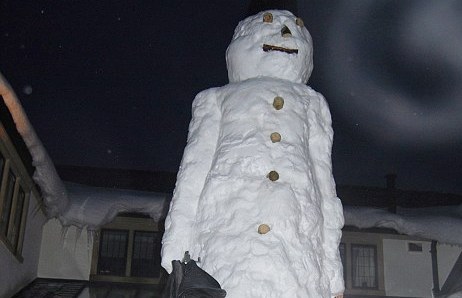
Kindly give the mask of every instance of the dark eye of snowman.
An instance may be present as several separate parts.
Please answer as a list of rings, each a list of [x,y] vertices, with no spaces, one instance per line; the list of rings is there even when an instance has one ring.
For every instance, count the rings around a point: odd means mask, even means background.
[[[270,13],[268,12],[264,14],[263,17],[263,22],[268,23],[272,23],[273,21],[273,15]]]
[[[287,26],[283,26],[282,30],[281,28],[281,33],[282,37],[291,37],[292,35],[292,34],[290,30]]]
[[[303,27],[304,25],[304,23],[302,19],[298,17],[297,16],[295,23],[296,21],[296,25],[300,26],[298,27]]]

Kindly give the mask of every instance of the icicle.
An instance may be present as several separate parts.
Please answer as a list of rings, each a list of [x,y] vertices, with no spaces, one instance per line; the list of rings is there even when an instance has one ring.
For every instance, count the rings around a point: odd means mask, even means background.
[[[87,228],[87,246],[86,244],[87,250],[87,255],[89,262],[91,262],[92,254],[93,241],[94,241],[96,235],[96,231],[95,230],[91,230]]]
[[[76,227],[76,232],[74,240],[74,241],[73,251],[75,254],[76,250],[77,243],[81,236],[83,228],[79,227]]]
[[[32,216],[34,217],[38,214],[40,210],[46,210],[45,203],[44,204],[43,200],[38,200],[37,199],[38,203],[34,208],[32,211]]]
[[[65,246],[65,241],[67,237],[69,229],[69,226],[64,226],[63,224],[61,231],[61,233],[60,240],[63,247]]]

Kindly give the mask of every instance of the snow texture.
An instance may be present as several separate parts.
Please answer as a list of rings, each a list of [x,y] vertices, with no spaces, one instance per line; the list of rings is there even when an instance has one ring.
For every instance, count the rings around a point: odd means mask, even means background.
[[[48,217],[54,217],[67,211],[69,201],[67,195],[66,190],[63,183],[59,177],[52,161],[30,123],[24,110],[18,98],[9,84],[0,72],[0,94],[9,110],[15,123],[17,129],[29,150],[33,160],[33,164],[36,169],[33,176],[34,181],[40,186],[41,192],[46,208]]]
[[[162,265],[170,273],[172,269],[170,261],[182,259],[185,251],[189,251],[194,259],[201,259],[200,266],[218,280],[231,298],[331,297],[344,291],[341,260],[338,249],[343,223],[342,205],[337,197],[331,167],[331,150],[333,135],[328,105],[321,95],[305,85],[312,70],[312,48],[310,35],[306,29],[296,23],[296,17],[287,11],[268,11],[273,17],[272,22],[263,22],[264,12],[246,19],[237,26],[233,39],[227,51],[228,74],[231,83],[225,86],[206,90],[197,95],[193,104],[193,115],[189,129],[188,141],[178,175],[176,187],[167,218],[162,250]],[[292,50],[297,48],[298,54],[276,50],[264,52],[263,44]],[[272,104],[277,96],[285,100],[281,109],[276,109]],[[260,224],[266,224],[271,230],[264,235],[257,232]],[[279,179],[272,181],[267,176],[270,171],[278,171]],[[272,142],[270,135],[276,131],[282,136],[280,141]],[[282,36],[281,31],[285,25],[291,31],[291,35]]]
[[[446,298],[462,298],[462,291],[452,294]]]
[[[456,206],[424,208],[415,208],[411,209],[399,208],[397,214],[387,212],[387,210],[364,207],[358,207],[344,206],[345,224],[351,226],[362,228],[380,227],[393,229],[402,234],[410,235],[438,241],[443,244],[462,245],[462,233],[460,232],[462,228],[462,205]]]
[[[148,215],[156,221],[161,218],[167,198],[168,194],[142,191],[96,187],[66,182],[65,186],[68,192],[70,203],[68,210],[63,214],[59,218],[64,226],[68,226],[72,225],[81,228],[85,228],[89,230],[96,230],[103,225],[112,221],[120,212],[133,212],[142,213]]]

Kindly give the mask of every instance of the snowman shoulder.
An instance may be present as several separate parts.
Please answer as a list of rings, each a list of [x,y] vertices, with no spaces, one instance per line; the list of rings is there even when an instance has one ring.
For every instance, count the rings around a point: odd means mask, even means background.
[[[312,108],[316,110],[320,110],[324,113],[329,112],[329,105],[327,102],[326,98],[320,93],[308,86],[306,86],[307,97],[308,95],[310,102],[311,109]]]
[[[217,89],[220,89],[218,88],[209,88],[198,93],[195,97],[193,101],[193,108],[207,103],[208,102],[215,101],[217,96],[216,94]]]
[[[299,84],[299,85],[302,90],[302,91],[308,98],[313,100],[314,101],[325,101],[325,99],[323,95],[312,88],[310,86],[302,84]]]
[[[192,109],[193,115],[196,113],[204,113],[211,112],[217,109],[218,101],[220,97],[221,90],[220,86],[215,88],[210,88],[202,91],[197,94],[194,99],[192,103]]]
[[[306,96],[308,99],[308,113],[310,117],[315,121],[320,122],[322,126],[326,127],[330,126],[332,121],[329,106],[327,101],[323,95],[310,87],[306,85],[305,91]]]
[[[320,93],[316,91],[309,86],[308,85],[300,84],[301,93],[309,100],[310,104],[310,108],[317,110],[322,110],[324,114],[325,112],[326,114],[326,110],[329,111],[329,106],[327,101],[324,96]]]

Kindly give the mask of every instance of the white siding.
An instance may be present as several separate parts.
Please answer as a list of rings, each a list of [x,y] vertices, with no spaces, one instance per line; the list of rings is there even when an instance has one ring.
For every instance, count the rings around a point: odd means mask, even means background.
[[[458,246],[444,245],[438,245],[437,249],[438,253],[438,263],[439,273],[440,287],[443,287],[444,284],[454,265],[462,251],[462,247]]]
[[[45,224],[43,231],[42,245],[38,272],[38,276],[44,278],[59,278],[66,279],[89,280],[91,264],[91,258],[93,246],[93,240],[88,237],[85,229],[80,232],[72,226],[64,234],[62,224],[57,219],[52,219]]]
[[[408,252],[407,245],[408,241],[395,239],[383,239],[384,261],[385,287],[386,296],[421,297],[428,298],[432,297],[432,270],[430,248],[430,242],[421,242],[423,245],[423,252]]]
[[[24,238],[22,254],[23,258],[22,264],[5,246],[0,243],[0,297],[5,298],[10,297],[26,285],[37,277],[37,266],[39,261],[41,237],[42,237],[42,227],[46,219],[41,210],[37,210],[37,200],[31,193]]]

